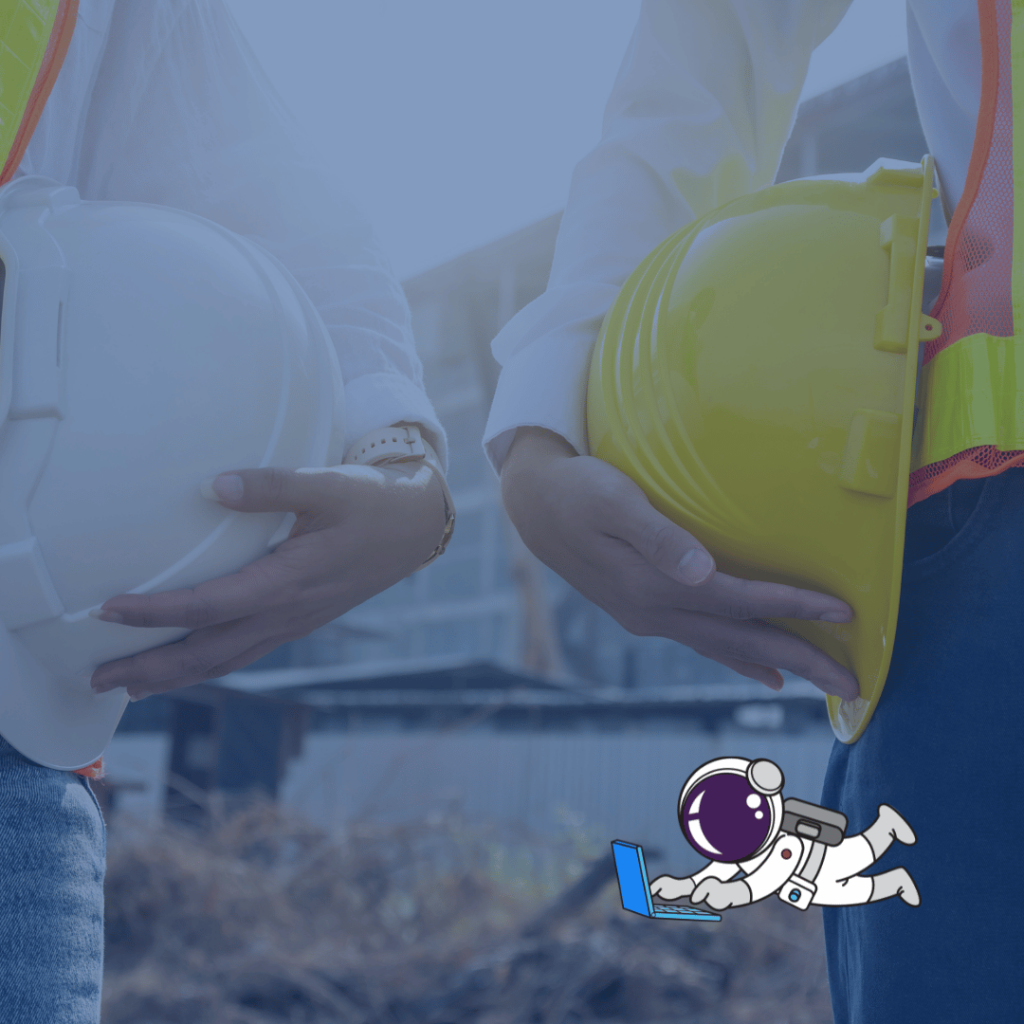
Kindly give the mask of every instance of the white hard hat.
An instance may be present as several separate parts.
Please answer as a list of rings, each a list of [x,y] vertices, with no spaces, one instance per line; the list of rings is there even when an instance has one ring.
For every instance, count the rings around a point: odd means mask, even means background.
[[[298,284],[274,258],[251,242],[197,215],[146,204],[81,201],[76,190],[42,178],[20,178],[0,189],[0,258],[3,276],[0,327],[0,734],[29,759],[64,771],[88,765],[103,753],[128,699],[123,689],[95,696],[88,683],[96,665],[179,639],[188,629],[140,629],[100,622],[87,613],[118,593],[150,593],[188,587],[242,568],[287,536],[291,515],[233,513],[200,496],[200,481],[230,468],[324,466],[330,454],[340,462],[341,380],[336,355],[320,317]]]

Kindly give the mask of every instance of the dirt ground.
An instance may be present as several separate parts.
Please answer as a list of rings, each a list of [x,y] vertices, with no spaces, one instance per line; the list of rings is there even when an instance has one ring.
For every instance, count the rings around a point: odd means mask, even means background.
[[[728,913],[721,924],[646,920],[621,910],[609,858],[590,856],[566,843],[545,846],[471,827],[454,816],[401,827],[365,827],[335,837],[262,803],[201,830],[169,827],[145,830],[117,820],[112,824],[107,885],[107,945],[104,1024],[335,1024],[546,1024],[683,1021],[689,1024],[822,1024],[831,1023],[819,912],[800,913],[774,900]]]

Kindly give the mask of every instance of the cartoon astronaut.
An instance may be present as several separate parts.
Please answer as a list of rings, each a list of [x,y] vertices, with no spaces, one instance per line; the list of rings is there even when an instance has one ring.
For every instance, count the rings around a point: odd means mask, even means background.
[[[805,911],[811,904],[832,906],[865,904],[897,896],[912,907],[920,905],[920,897],[910,873],[902,866],[869,877],[858,874],[879,859],[895,839],[909,845],[917,841],[911,826],[890,806],[881,804],[874,824],[858,835],[845,838],[846,818],[838,812],[790,798],[783,801],[784,775],[772,760],[722,757],[705,763],[688,778],[680,794],[678,809],[679,824],[689,843],[712,862],[692,876],[681,878],[663,875],[651,882],[651,894],[667,900],[689,897],[693,904],[707,903],[714,911],[745,905],[777,893],[783,901]]]

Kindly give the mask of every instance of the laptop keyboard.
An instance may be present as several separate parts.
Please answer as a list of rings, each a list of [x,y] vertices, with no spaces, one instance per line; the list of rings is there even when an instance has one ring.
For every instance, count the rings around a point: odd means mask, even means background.
[[[686,915],[690,916],[695,915],[701,916],[718,917],[715,914],[697,907],[661,904],[654,904],[654,910],[658,913],[666,913],[676,915]]]

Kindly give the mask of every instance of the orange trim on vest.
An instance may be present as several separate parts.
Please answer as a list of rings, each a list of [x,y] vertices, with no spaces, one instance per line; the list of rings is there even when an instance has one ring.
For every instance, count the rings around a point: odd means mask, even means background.
[[[90,779],[100,779],[104,777],[105,773],[102,756],[91,764],[83,768],[78,769],[74,773]]]
[[[19,165],[62,66],[75,27],[79,0],[60,0],[58,9],[39,73],[30,95],[26,109],[7,160],[0,172],[0,185],[6,184],[12,177]]]
[[[959,243],[964,223],[977,195],[990,151],[998,97],[999,61],[999,42],[995,0],[978,0],[979,19],[981,34],[982,80],[979,110],[971,156],[964,190],[957,204],[947,232],[946,252],[952,255]],[[932,310],[941,310],[945,304],[953,275],[953,259],[948,259],[944,264],[942,285]],[[926,342],[926,362],[939,351],[937,339],[934,343]],[[951,342],[947,339],[942,339],[947,347]],[[930,351],[928,345],[934,346]]]
[[[1012,337],[1015,333],[1012,309],[1014,171],[1013,166],[1013,102],[1011,74],[1011,34],[1013,14],[1011,0],[978,0],[982,61],[982,90],[975,136],[964,191],[956,207],[948,232],[942,287],[930,314],[943,324],[942,337],[924,345],[924,363],[964,337],[982,332],[997,337]],[[958,453],[940,462],[920,467],[910,475],[908,506],[945,489],[959,479],[984,478],[1024,464],[1024,451],[1003,451],[989,444]]]

